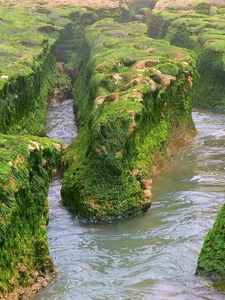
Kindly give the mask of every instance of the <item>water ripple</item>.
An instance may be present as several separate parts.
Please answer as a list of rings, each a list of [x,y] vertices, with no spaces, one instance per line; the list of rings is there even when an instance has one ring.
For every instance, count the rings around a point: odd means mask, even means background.
[[[35,299],[50,300],[90,300],[146,299],[157,300],[194,300],[205,299],[216,300],[225,299],[225,295],[215,290],[210,282],[202,278],[194,276],[198,255],[202,245],[205,234],[212,225],[221,206],[225,201],[225,178],[224,174],[225,164],[225,132],[224,128],[225,120],[225,115],[201,112],[194,112],[193,115],[199,134],[189,149],[174,161],[166,172],[160,176],[154,183],[154,200],[151,210],[143,216],[138,217],[115,224],[99,225],[82,224],[71,216],[60,204],[60,194],[61,182],[58,177],[53,182],[49,192],[50,214],[50,222],[48,231],[50,250],[55,263],[62,270],[62,275],[56,283],[38,295]],[[58,123],[50,121],[52,130],[56,127],[56,138],[65,133],[65,129],[57,130]],[[53,118],[57,118],[61,112],[54,110]],[[65,135],[71,135],[68,131]]]

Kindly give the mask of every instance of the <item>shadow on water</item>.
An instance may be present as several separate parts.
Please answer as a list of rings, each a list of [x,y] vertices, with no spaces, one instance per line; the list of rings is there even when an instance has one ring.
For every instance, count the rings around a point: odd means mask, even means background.
[[[90,225],[80,224],[78,220],[72,217],[61,204],[60,192],[61,184],[60,178],[56,178],[52,183],[49,191],[50,219],[48,233],[50,249],[55,265],[59,266],[62,273],[57,282],[45,290],[35,298],[36,300],[103,299],[149,299],[154,300],[179,299],[225,299],[225,294],[220,293],[213,288],[211,283],[202,278],[194,276],[198,255],[202,245],[205,234],[213,223],[216,216],[225,199],[225,178],[224,174],[225,164],[225,115],[197,111],[192,114],[199,134],[192,144],[181,156],[177,157],[167,170],[154,181],[153,202],[152,209],[145,215],[115,224],[99,225]],[[71,125],[71,119],[67,112],[63,118],[62,113],[67,110],[72,111],[72,102],[68,100],[57,108],[50,109],[47,127],[49,135],[64,141],[65,136],[73,137],[76,130],[75,124]],[[59,127],[53,135],[55,125]]]

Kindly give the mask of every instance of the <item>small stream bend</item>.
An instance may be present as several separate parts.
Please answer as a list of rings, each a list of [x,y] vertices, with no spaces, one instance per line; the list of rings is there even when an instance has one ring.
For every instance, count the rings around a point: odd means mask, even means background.
[[[225,178],[224,174],[225,164],[225,115],[206,112],[194,111],[193,118],[199,133],[190,147],[171,164],[167,171],[157,178],[154,183],[153,200],[152,207],[146,215],[127,220],[116,224],[96,225],[81,224],[77,219],[72,217],[62,205],[60,196],[61,182],[60,178],[54,178],[49,191],[50,217],[48,232],[50,251],[56,266],[60,266],[61,274],[59,279],[35,298],[37,300],[51,300],[126,299],[140,299],[163,300],[176,299],[180,300],[189,299],[213,299],[217,300],[225,299],[225,294],[217,292],[207,280],[194,276],[198,256],[206,233],[212,224],[220,208],[225,201]],[[61,103],[50,103],[46,127],[50,137],[69,143],[77,133],[72,106],[72,100],[69,99]]]

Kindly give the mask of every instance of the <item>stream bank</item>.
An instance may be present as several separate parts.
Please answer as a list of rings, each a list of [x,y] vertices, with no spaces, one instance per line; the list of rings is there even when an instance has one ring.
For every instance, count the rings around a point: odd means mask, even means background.
[[[85,28],[82,47],[79,48],[82,65],[78,79],[75,86],[76,96],[74,101],[79,129],[79,133],[77,137],[63,154],[62,162],[67,167],[63,177],[62,196],[64,204],[75,214],[80,218],[90,222],[109,222],[113,220],[130,217],[147,211],[151,204],[151,178],[153,174],[149,171],[158,159],[165,161],[170,159],[170,151],[168,141],[175,131],[184,132],[186,137],[190,140],[195,132],[191,114],[193,99],[191,90],[196,78],[196,63],[190,52],[170,45],[166,42],[153,40],[147,36],[147,26],[139,22],[120,23],[110,18],[104,18]]]
[[[207,112],[195,111],[193,117],[199,134],[188,149],[173,161],[166,171],[154,181],[153,202],[151,210],[145,215],[114,224],[97,225],[91,224],[82,224],[75,218],[62,206],[60,193],[61,185],[60,179],[56,178],[52,184],[49,193],[50,213],[50,221],[48,229],[50,252],[56,266],[59,266],[62,273],[59,279],[51,286],[35,297],[35,300],[104,299],[137,299],[168,300],[177,299],[181,300],[192,299],[197,300],[204,299],[217,300],[224,299],[225,293],[214,290],[212,283],[203,278],[194,276],[198,256],[205,235],[225,200],[224,193],[225,180],[224,176],[225,160],[224,150],[225,134],[224,128],[225,116]]]
[[[102,106],[84,120],[89,127],[82,133],[90,133],[90,140],[79,148],[82,152],[81,163],[81,168],[74,168],[69,175],[80,174],[85,176],[76,182],[69,178],[64,186],[64,195],[76,194],[76,190],[83,193],[84,205],[91,209],[91,218],[100,205],[100,219],[109,213],[114,216],[127,216],[150,207],[151,200],[151,186],[142,183],[150,182],[147,173],[140,175],[139,171],[148,168],[149,149],[159,148],[161,153],[165,153],[167,137],[171,129],[181,125],[186,121],[188,125],[192,125],[190,114],[192,103],[188,96],[195,74],[195,67],[189,52],[182,50],[182,56],[175,57],[176,48],[169,46],[167,42],[154,41],[144,36],[144,25],[135,23],[125,26],[108,19],[98,23],[99,28],[107,22],[114,36],[112,40],[104,42],[104,47],[112,49],[121,40],[128,39],[134,49],[129,53],[121,47],[119,59],[114,66],[110,61],[105,60],[106,64],[101,70],[101,64],[97,66],[91,91],[91,105]],[[4,30],[0,33],[4,36],[3,62],[1,66],[0,91],[2,100],[0,110],[3,116],[0,126],[1,133],[13,134],[14,137],[1,135],[4,160],[1,175],[1,216],[0,223],[2,232],[1,243],[6,248],[1,253],[0,272],[4,274],[0,280],[0,292],[7,293],[20,284],[24,286],[31,284],[34,268],[30,263],[34,261],[35,267],[45,270],[44,262],[51,268],[46,241],[46,225],[47,219],[46,196],[48,184],[58,162],[60,145],[51,140],[37,138],[32,136],[20,137],[25,134],[44,135],[44,122],[47,105],[47,95],[55,84],[55,57],[54,53],[57,43],[62,36],[65,28],[78,19],[83,20],[76,32],[106,15],[99,16],[93,11],[80,10],[75,12],[65,8],[63,16],[57,12],[50,14],[45,11],[43,16],[40,10],[29,10],[29,14],[19,11],[8,10],[1,7],[5,13],[1,22]],[[35,226],[43,231],[35,237],[33,243],[28,247],[29,242],[22,243],[23,238],[30,242]],[[9,157],[7,149],[13,149],[23,140],[23,147]],[[118,200],[118,207],[113,203],[106,203],[111,193],[112,181],[114,194],[111,200]],[[34,225],[29,208],[40,217]],[[34,212],[33,199],[37,199],[39,215]],[[92,47],[92,54],[96,54],[95,59],[89,61],[97,63],[98,51]],[[99,176],[95,174],[104,174],[95,186],[92,181]],[[69,167],[75,156],[68,152],[70,157],[67,163]],[[93,158],[95,170],[85,159]],[[153,134],[147,135],[144,129],[150,129],[154,127]],[[19,226],[11,226],[11,222],[16,220],[17,215]],[[80,116],[88,111],[80,105]],[[10,249],[22,249],[18,256]],[[118,195],[120,185],[127,191]],[[121,115],[116,116],[119,108],[125,109]],[[89,41],[91,45],[92,33],[89,27]],[[121,95],[125,101],[116,104]],[[133,78],[134,71],[130,72],[132,65],[137,72]],[[30,189],[36,195],[37,191],[38,198],[31,196]],[[19,179],[24,176],[26,180],[21,184]],[[150,56],[156,60],[145,61]],[[113,121],[110,117],[111,112],[115,117]],[[99,39],[100,50],[104,50]],[[167,55],[162,59],[161,51]],[[97,123],[101,123],[101,128],[97,128]],[[168,46],[171,52],[168,59]],[[83,75],[88,81],[90,76]],[[99,165],[104,166],[99,172]],[[93,174],[85,171],[94,170]],[[22,219],[27,214],[30,218]],[[12,202],[14,193],[16,201]],[[9,173],[4,173],[5,167]],[[98,117],[93,121],[92,116]],[[96,197],[103,194],[103,198]],[[142,107],[139,102],[145,103]],[[181,95],[179,100],[176,95]],[[34,32],[29,30],[35,28]],[[135,39],[139,36],[141,40]],[[97,186],[96,190],[91,189]],[[116,139],[120,136],[121,140]]]

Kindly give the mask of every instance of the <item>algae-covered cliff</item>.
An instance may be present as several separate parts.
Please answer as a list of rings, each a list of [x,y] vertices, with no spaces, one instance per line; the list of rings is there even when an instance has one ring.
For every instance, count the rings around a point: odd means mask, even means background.
[[[93,12],[86,9],[56,6],[52,7],[33,3],[28,7],[25,0],[18,4],[14,1],[0,3],[0,10],[1,14],[0,21],[1,27],[0,36],[1,40],[0,51],[0,151],[0,271],[0,298],[6,299],[8,294],[14,292],[11,297],[15,298],[20,297],[20,289],[35,284],[34,292],[40,288],[42,278],[53,272],[53,266],[49,255],[47,237],[48,209],[47,199],[48,189],[52,175],[60,164],[61,144],[49,139],[35,137],[45,135],[45,120],[49,95],[54,89],[53,97],[57,97],[65,93],[71,92],[71,84],[69,76],[74,80],[73,70],[77,60],[73,61],[73,50],[79,43],[73,35],[72,25],[79,19],[77,32],[87,23],[94,22],[97,15]],[[68,50],[70,54],[61,56],[60,52],[63,48],[64,36],[72,31],[71,41]],[[64,59],[67,63],[72,56],[72,67],[64,65]],[[112,7],[112,15],[117,15],[117,10]],[[99,13],[107,14],[107,9],[102,9]],[[56,63],[61,58],[63,62]]]
[[[39,275],[43,276],[54,270],[48,252],[46,228],[48,220],[47,196],[48,188],[52,175],[62,162],[64,171],[62,194],[64,203],[79,217],[88,221],[108,221],[133,215],[147,211],[151,203],[151,179],[176,152],[196,134],[191,115],[193,100],[192,88],[197,78],[196,57],[199,61],[200,82],[194,89],[200,100],[205,94],[204,103],[223,109],[223,88],[224,65],[223,8],[211,9],[213,15],[203,15],[199,12],[176,14],[172,12],[157,13],[152,11],[156,4],[155,0],[133,0],[124,6],[115,1],[105,1],[104,5],[98,1],[87,1],[87,6],[97,6],[91,9],[74,7],[74,1],[49,1],[36,3],[24,0],[19,3],[11,0],[7,3],[0,1],[0,40],[0,181],[0,296],[4,297],[15,288],[32,285],[37,279]],[[54,95],[65,92],[71,92],[71,86],[74,82],[74,105],[80,134],[64,152],[61,160],[61,144],[50,139],[38,137],[45,135],[45,121],[49,94],[55,89]],[[147,35],[148,28],[142,21],[149,20],[149,31],[152,37],[164,38],[168,41],[153,39]],[[216,97],[219,102],[212,105],[211,97]],[[182,49],[176,46],[180,46],[194,50],[195,54],[187,49]],[[76,1],[75,6],[82,5],[81,1]],[[218,96],[213,92],[215,86]],[[123,20],[132,21],[125,24]]]
[[[44,126],[47,107],[47,99],[49,93],[57,82],[58,78],[54,50],[60,38],[63,27],[66,20],[61,21],[59,15],[57,20],[53,20],[58,16],[48,17],[31,8],[10,9],[5,6],[0,6],[1,20],[1,27],[0,36],[1,42],[0,51],[1,55],[0,60],[0,97],[2,101],[0,103],[0,112],[1,116],[0,123],[0,132],[14,134],[28,134],[43,135],[45,131]]]
[[[225,71],[225,9],[208,4],[199,4],[194,7],[195,10],[175,11],[171,9],[167,11],[156,11],[148,18],[149,30],[150,36],[154,38],[165,39],[171,42],[171,44],[190,49],[195,53],[198,63],[199,80],[195,87],[194,93],[195,105],[196,106],[213,109],[219,111],[225,111],[225,89],[224,85]]]
[[[162,0],[160,5],[156,5],[154,13],[148,18],[149,32],[151,37],[159,39],[166,39],[172,44],[192,50],[195,55],[198,62],[199,79],[194,89],[194,97],[195,105],[200,107],[209,108],[221,112],[225,112],[225,87],[224,83],[225,77],[225,5],[224,1],[215,0],[213,1],[204,1],[191,2],[191,9],[186,7],[181,11],[174,11],[174,3],[168,1],[166,8]],[[196,274],[209,276],[211,279],[224,282],[225,276],[225,263],[224,259],[225,247],[224,231],[225,219],[223,206],[213,226],[209,231],[205,239],[198,261]]]
[[[168,159],[169,153],[167,142],[175,129],[186,129],[187,133],[193,134],[193,126],[191,117],[192,99],[190,92],[195,76],[195,63],[189,52],[169,45],[166,41],[155,41],[147,36],[147,26],[141,23],[133,22],[125,25],[116,22],[111,19],[102,19],[86,29],[85,33],[83,67],[80,77],[76,85],[76,93],[75,104],[80,131],[77,138],[64,155],[64,161],[68,168],[64,175],[62,193],[64,201],[73,211],[81,217],[90,220],[108,220],[133,215],[142,210],[146,211],[150,205],[151,199],[151,169],[158,158]]]
[[[53,169],[56,168],[59,157],[59,153],[60,145],[45,138],[38,138],[30,136],[24,137],[0,135],[0,250],[0,294],[13,291],[15,287],[31,285],[41,275],[52,272],[53,268],[51,260],[49,256],[46,230],[46,226],[48,221],[48,214],[47,193]]]
[[[38,281],[43,277],[53,272],[53,267],[48,250],[47,233],[48,213],[47,194],[52,174],[59,164],[61,147],[59,143],[45,138],[38,138],[30,134],[43,135],[44,131],[45,116],[47,108],[48,96],[53,87],[58,85],[59,80],[66,82],[64,76],[60,77],[56,67],[54,52],[54,48],[60,37],[61,26],[55,27],[45,15],[31,9],[11,9],[4,5],[0,5],[1,16],[0,20],[1,26],[0,36],[1,40],[0,53],[0,174],[0,298],[6,298],[7,294],[21,287],[29,286]]]

